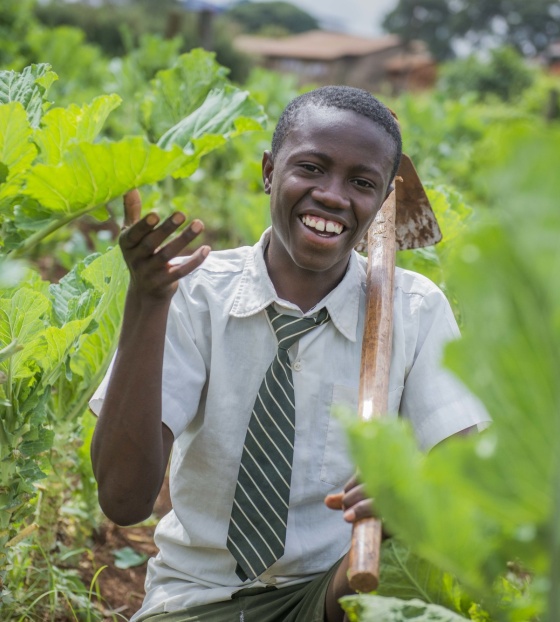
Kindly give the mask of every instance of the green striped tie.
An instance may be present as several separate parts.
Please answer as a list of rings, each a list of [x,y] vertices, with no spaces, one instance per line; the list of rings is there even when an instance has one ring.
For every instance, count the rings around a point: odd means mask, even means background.
[[[292,372],[287,349],[305,334],[329,320],[328,312],[324,307],[315,318],[299,318],[277,313],[271,304],[266,310],[278,340],[278,352],[267,371],[258,393],[246,434],[228,531],[227,546],[237,562],[236,573],[243,580],[256,578],[284,554],[289,501],[295,428],[295,404]]]

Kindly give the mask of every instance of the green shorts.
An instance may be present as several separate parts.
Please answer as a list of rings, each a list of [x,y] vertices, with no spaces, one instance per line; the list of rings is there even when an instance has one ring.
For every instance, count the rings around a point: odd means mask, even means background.
[[[278,589],[274,587],[242,589],[232,595],[231,600],[197,606],[174,612],[157,614],[141,618],[141,622],[325,622],[325,599],[328,586],[339,564],[338,562],[333,568],[312,581]]]

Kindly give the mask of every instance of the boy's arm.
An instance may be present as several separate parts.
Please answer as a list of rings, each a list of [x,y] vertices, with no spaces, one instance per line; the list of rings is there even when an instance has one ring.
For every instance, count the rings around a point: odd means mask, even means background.
[[[165,240],[186,220],[182,214],[175,213],[156,228],[159,219],[153,212],[140,220],[140,199],[137,190],[125,195],[125,223],[130,225],[121,236],[119,242],[130,273],[130,283],[126,299],[122,330],[110,380],[92,441],[91,452],[94,473],[98,484],[100,505],[107,516],[120,525],[130,525],[149,517],[163,481],[173,441],[173,434],[162,422],[161,404],[163,356],[167,318],[172,298],[178,286],[178,280],[202,263],[209,251],[209,247],[203,246],[177,266],[169,264],[169,260],[177,256],[202,230],[203,224],[197,220],[164,245]]]

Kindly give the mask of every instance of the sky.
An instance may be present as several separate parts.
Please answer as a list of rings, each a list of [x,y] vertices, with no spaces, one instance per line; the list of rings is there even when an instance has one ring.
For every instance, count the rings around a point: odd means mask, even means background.
[[[379,36],[382,32],[381,23],[384,16],[398,4],[398,0],[287,0],[306,11],[318,19],[323,27],[346,32],[362,36]],[[233,0],[212,0],[216,4],[227,6],[233,4]]]

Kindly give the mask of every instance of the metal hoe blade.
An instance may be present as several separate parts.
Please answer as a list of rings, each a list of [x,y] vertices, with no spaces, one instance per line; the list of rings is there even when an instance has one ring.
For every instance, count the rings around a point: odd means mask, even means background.
[[[395,228],[396,246],[398,250],[414,249],[433,245],[442,240],[442,234],[421,181],[410,158],[403,153],[395,181],[396,191],[396,219]],[[367,252],[367,235],[356,248],[359,252]]]
[[[403,153],[397,175],[403,179],[396,182],[396,241],[398,250],[421,248],[438,243],[442,238],[442,234],[421,181],[410,158]]]

